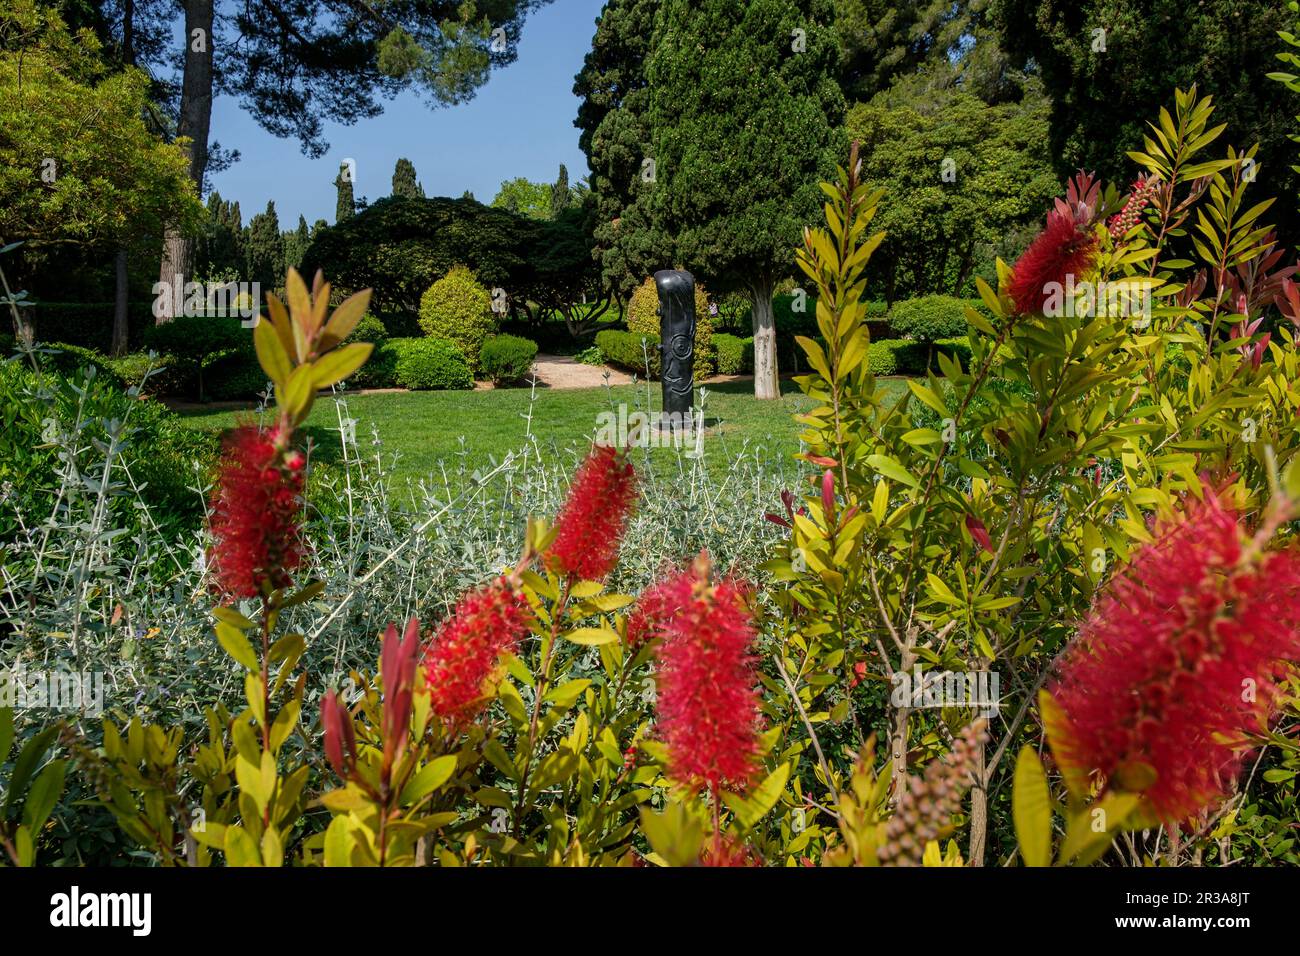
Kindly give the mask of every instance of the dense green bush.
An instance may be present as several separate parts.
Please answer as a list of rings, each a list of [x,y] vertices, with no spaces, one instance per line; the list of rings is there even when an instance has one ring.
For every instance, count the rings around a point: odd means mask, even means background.
[[[150,348],[173,357],[193,375],[197,397],[201,401],[206,399],[207,368],[231,353],[242,353],[250,363],[255,361],[251,329],[244,327],[239,319],[202,316],[178,316],[169,322],[151,327],[145,334],[145,343]],[[227,375],[237,366],[233,362],[227,368]]]
[[[0,541],[16,531],[19,521],[28,526],[49,517],[58,497],[61,442],[45,428],[47,417],[78,446],[78,472],[92,477],[107,445],[109,422],[126,423],[120,440],[124,449],[121,465],[116,466],[112,477],[121,487],[138,489],[139,500],[151,508],[152,519],[164,527],[177,523],[187,528],[197,528],[203,513],[203,498],[194,489],[203,485],[216,457],[217,439],[211,434],[186,427],[176,415],[156,400],[132,398],[102,373],[89,380],[77,372],[65,377],[38,354],[42,369],[39,374],[24,362],[0,363],[0,483],[8,492],[0,495]],[[144,530],[150,526],[134,506],[135,493],[111,500],[128,526]],[[77,493],[85,493],[78,482]]]
[[[945,295],[928,295],[897,302],[889,312],[889,324],[894,336],[909,338],[926,343],[932,343],[938,340],[966,335],[967,328],[965,309],[968,301]]]
[[[464,357],[454,344],[446,340],[430,337],[390,339],[384,349],[393,351],[393,382],[399,387],[415,390],[465,389],[473,388],[473,375]]]
[[[499,318],[491,309],[492,301],[489,291],[480,284],[470,270],[463,266],[455,266],[444,276],[430,286],[421,299],[418,322],[426,335],[444,339],[452,343],[461,353],[472,371],[479,369],[480,350],[486,338],[497,330]]]
[[[125,387],[125,382],[121,375],[112,367],[108,358],[96,350],[62,342],[42,343],[41,347],[52,351],[42,357],[42,362],[45,367],[57,372],[65,377],[81,377],[76,374],[83,369],[94,368],[96,376],[119,388]]]
[[[609,364],[643,375],[647,373],[647,357],[649,362],[649,377],[657,379],[660,373],[659,335],[647,333],[643,334],[613,329],[607,329],[596,334],[595,343]]]
[[[495,385],[520,381],[527,376],[538,353],[538,344],[528,339],[511,335],[498,335],[488,339],[484,344],[480,356],[480,367],[485,374]]]
[[[260,366],[255,355],[241,349],[219,357],[205,370],[206,390],[207,397],[219,401],[250,399],[267,390],[271,385],[265,373]]]
[[[391,337],[384,321],[372,312],[368,312],[363,315],[346,341],[350,343],[355,342],[368,342],[378,348]]]
[[[753,372],[753,336],[744,338],[724,333],[714,334],[713,343],[715,348],[717,372],[726,375],[749,374]]]

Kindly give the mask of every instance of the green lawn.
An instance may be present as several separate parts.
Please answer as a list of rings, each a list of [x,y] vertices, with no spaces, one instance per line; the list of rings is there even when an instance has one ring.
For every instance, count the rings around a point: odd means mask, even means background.
[[[647,392],[645,385],[587,389],[559,390],[519,388],[476,391],[402,392],[345,395],[349,415],[357,421],[356,434],[363,451],[369,447],[372,425],[377,429],[385,454],[400,453],[395,477],[417,479],[437,472],[437,465],[463,453],[474,467],[520,448],[528,431],[531,406],[531,430],[544,449],[579,451],[591,442],[599,423],[598,416],[626,404],[630,413],[647,407],[647,396],[656,410],[660,404],[658,383]],[[707,428],[701,447],[708,470],[725,469],[742,451],[788,458],[797,452],[799,427],[792,417],[812,405],[790,381],[782,381],[783,397],[778,401],[755,401],[750,381],[741,381],[710,386],[703,405]],[[338,410],[333,399],[319,397],[302,431],[312,440],[317,458],[330,462],[339,458]],[[224,430],[252,412],[185,410],[180,413],[193,428]],[[657,459],[676,458],[676,450],[656,447],[651,454]],[[903,379],[881,380],[888,389],[903,389]]]

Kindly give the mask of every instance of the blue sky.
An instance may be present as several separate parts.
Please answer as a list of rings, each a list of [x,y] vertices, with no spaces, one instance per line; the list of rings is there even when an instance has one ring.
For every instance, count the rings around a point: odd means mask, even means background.
[[[531,15],[525,25],[516,62],[495,72],[469,104],[432,110],[411,92],[386,103],[384,115],[349,126],[327,123],[325,129],[330,151],[317,161],[303,155],[296,140],[279,139],[262,130],[230,97],[219,97],[214,105],[211,136],[225,148],[239,150],[241,161],[210,178],[210,185],[226,199],[239,201],[244,223],[273,199],[283,229],[295,227],[300,213],[311,223],[318,219],[334,220],[336,193],[333,185],[341,160],[351,157],[356,163],[355,195],[373,200],[389,195],[394,164],[401,155],[411,159],[427,195],[459,196],[468,188],[482,202],[490,202],[501,181],[519,176],[542,182],[554,181],[560,162],[567,165],[572,183],[589,174],[573,122],[579,105],[571,86],[591,42],[603,0],[557,0]]]

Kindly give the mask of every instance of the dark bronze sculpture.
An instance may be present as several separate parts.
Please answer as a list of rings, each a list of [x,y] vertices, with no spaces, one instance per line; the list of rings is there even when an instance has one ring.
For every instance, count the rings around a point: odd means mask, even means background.
[[[694,278],[689,272],[682,270],[660,270],[654,274],[659,299],[661,368],[663,415],[661,427],[676,430],[690,427],[693,401],[693,370],[694,340],[696,327]]]

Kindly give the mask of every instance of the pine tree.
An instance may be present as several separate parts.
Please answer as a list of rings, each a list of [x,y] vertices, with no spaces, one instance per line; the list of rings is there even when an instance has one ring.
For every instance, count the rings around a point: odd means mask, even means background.
[[[660,0],[608,0],[601,14],[591,48],[575,81],[574,92],[581,100],[575,125],[580,129],[579,146],[587,156],[594,216],[595,257],[600,261],[602,282],[622,297],[628,296],[652,270],[663,267],[665,238],[655,231],[645,201],[653,185],[654,171],[649,119],[650,93],[644,72]]]
[[[417,198],[424,198],[425,194],[422,186],[418,183],[415,167],[409,159],[403,157],[397,160],[392,179],[392,195],[396,197]]]
[[[277,289],[283,282],[285,271],[285,250],[274,202],[269,200],[265,212],[255,215],[250,221],[248,231],[247,258],[247,272],[250,280],[261,284],[263,290]]]
[[[337,190],[336,213],[336,224],[341,223],[352,217],[355,211],[355,205],[351,169],[347,164],[342,164],[334,184]]]
[[[284,257],[284,270],[286,274],[289,267],[298,268],[307,249],[310,244],[311,239],[307,223],[304,216],[300,214],[298,228],[283,233]]]
[[[646,71],[650,92],[649,121],[656,175],[649,202],[656,231],[672,239],[672,262],[687,268],[717,291],[745,290],[752,298],[756,398],[779,398],[772,296],[778,282],[794,274],[793,253],[805,225],[817,220],[823,198],[818,182],[834,178],[836,164],[847,162],[848,144],[843,130],[845,103],[837,81],[838,53],[829,0],[665,0],[659,14]]]
[[[550,214],[551,219],[558,218],[563,211],[570,206],[571,194],[568,173],[566,166],[560,163],[558,178],[552,187],[551,195]]]

